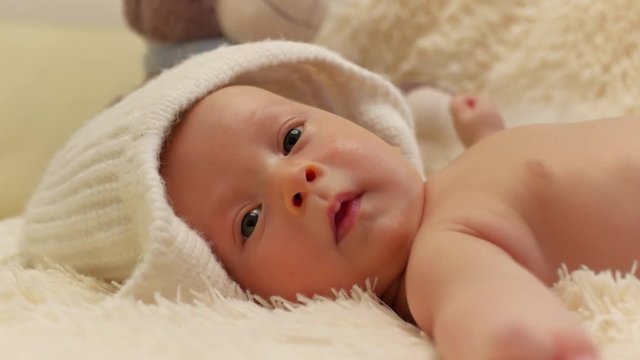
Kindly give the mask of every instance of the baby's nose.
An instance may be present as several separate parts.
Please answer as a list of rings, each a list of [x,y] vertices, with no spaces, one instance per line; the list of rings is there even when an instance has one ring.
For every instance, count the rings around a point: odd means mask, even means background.
[[[320,167],[314,164],[309,163],[294,169],[287,177],[287,179],[283,179],[283,192],[282,192],[284,204],[287,210],[291,213],[297,215],[302,214],[310,192],[313,185],[323,173]]]

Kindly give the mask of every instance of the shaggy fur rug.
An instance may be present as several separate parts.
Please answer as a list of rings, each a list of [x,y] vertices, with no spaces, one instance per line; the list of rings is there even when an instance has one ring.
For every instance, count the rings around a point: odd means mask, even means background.
[[[633,0],[590,1],[458,0],[337,0],[316,42],[336,49],[355,62],[384,73],[398,83],[420,81],[451,91],[487,92],[497,100],[510,125],[546,121],[567,121],[640,112],[640,3]],[[201,294],[198,304],[173,303],[157,298],[157,304],[145,304],[111,295],[117,287],[59,268],[23,269],[18,258],[21,218],[0,221],[0,352],[2,359],[207,359],[211,358],[398,359],[436,359],[433,346],[418,329],[400,320],[395,314],[364,291],[355,289],[349,294],[341,294],[336,301],[321,299],[302,299],[301,304],[278,302],[274,307],[222,299],[213,294]],[[640,359],[640,281],[632,276],[605,272],[597,274],[585,269],[569,273],[559,270],[560,280],[552,290],[581,321],[599,346],[604,359]],[[450,131],[435,128],[427,119],[417,119],[428,171],[434,171],[461,150]]]
[[[481,1],[473,0],[346,0],[336,2],[315,42],[338,51],[351,60],[365,67],[385,74],[397,84],[420,82],[452,92],[488,93],[496,101],[510,126],[530,123],[575,121],[632,114],[640,115],[640,5],[636,0],[587,1],[581,0],[554,1],[500,0]],[[417,129],[421,138],[426,170],[431,172],[445,165],[462,150],[451,129],[427,119],[417,119]]]
[[[159,298],[156,304],[146,304],[111,295],[117,287],[61,268],[24,269],[17,258],[22,221],[19,217],[0,221],[0,347],[3,359],[212,359],[255,359],[436,359],[435,351],[430,341],[415,327],[406,323],[365,291],[355,289],[349,294],[340,294],[338,300],[316,299],[303,299],[302,304],[279,302],[272,306],[262,306],[251,302],[223,299],[212,293],[201,295],[197,304],[174,303]],[[564,273],[554,290],[567,307],[578,316],[601,348],[604,360],[637,359],[640,352],[640,281],[634,277],[608,273],[595,274],[587,270],[580,270],[569,274]]]

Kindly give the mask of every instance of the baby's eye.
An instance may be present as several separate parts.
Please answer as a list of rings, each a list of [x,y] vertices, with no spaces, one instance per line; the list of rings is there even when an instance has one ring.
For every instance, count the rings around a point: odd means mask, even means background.
[[[283,151],[284,155],[288,155],[291,151],[301,136],[302,132],[301,128],[294,128],[290,130],[289,130],[284,137],[283,144]]]
[[[256,208],[245,214],[241,222],[240,228],[242,236],[245,240],[250,237],[254,230],[259,220],[260,208]]]

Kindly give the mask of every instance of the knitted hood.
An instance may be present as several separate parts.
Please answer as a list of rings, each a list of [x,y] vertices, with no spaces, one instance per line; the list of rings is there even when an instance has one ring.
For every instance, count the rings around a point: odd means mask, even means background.
[[[409,161],[422,173],[421,163],[410,114],[400,93],[386,80],[347,61],[331,51],[309,44],[278,41],[268,41],[225,47],[195,56],[160,75],[92,119],[76,132],[51,161],[26,208],[23,253],[28,263],[38,266],[53,263],[71,267],[80,273],[123,284],[117,294],[153,302],[155,292],[170,299],[188,300],[197,292],[214,289],[224,296],[243,296],[239,286],[230,278],[205,241],[174,213],[167,199],[163,180],[159,173],[159,157],[164,142],[181,113],[211,92],[230,84],[255,85],[292,99],[327,110],[359,124],[400,149]]]

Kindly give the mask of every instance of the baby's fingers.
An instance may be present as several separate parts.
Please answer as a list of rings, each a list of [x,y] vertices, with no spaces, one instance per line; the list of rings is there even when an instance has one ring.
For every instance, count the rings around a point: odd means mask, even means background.
[[[534,332],[522,327],[512,327],[497,335],[495,341],[491,347],[487,360],[556,360],[553,356],[553,347],[550,342],[541,337],[535,336]]]
[[[491,360],[595,360],[599,359],[597,350],[582,329],[572,329],[553,332],[538,332],[522,327],[512,327],[497,336],[488,356],[486,359]]]
[[[555,338],[555,349],[556,357],[552,358],[555,360],[596,360],[600,358],[597,350],[591,341],[581,329],[576,329],[559,333]]]

